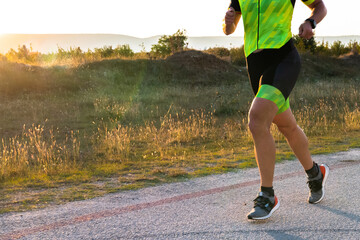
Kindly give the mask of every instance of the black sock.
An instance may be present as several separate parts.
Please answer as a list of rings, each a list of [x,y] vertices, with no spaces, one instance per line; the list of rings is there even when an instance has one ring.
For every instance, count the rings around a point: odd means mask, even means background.
[[[307,170],[306,169],[306,174],[307,174],[309,178],[313,178],[317,176],[319,172],[319,170],[320,170],[318,166],[314,161],[313,166],[311,169]]]
[[[272,196],[270,197],[274,196],[274,192],[273,187],[265,187],[261,186],[261,192],[265,192],[269,194],[269,196]]]

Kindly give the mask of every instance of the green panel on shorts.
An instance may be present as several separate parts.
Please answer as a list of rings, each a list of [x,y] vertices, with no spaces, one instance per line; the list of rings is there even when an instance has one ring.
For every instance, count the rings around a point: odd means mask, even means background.
[[[289,100],[288,98],[286,101],[283,95],[280,90],[271,85],[263,84],[265,85],[261,85],[257,94],[256,97],[261,98],[267,99],[275,103],[277,106],[279,110],[277,113],[278,114],[279,114],[285,111],[290,107]]]
[[[279,114],[286,111],[289,107],[290,109],[289,97],[285,102],[285,103],[280,109],[279,107],[279,111],[276,113]]]

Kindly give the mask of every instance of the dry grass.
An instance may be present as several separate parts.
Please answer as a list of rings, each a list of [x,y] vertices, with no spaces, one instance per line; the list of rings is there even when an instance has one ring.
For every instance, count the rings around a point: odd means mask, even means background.
[[[2,139],[0,161],[0,178],[2,181],[16,177],[21,177],[38,174],[56,175],[72,168],[79,161],[80,153],[80,143],[76,135],[79,134],[72,131],[67,135],[63,142],[58,142],[56,141],[53,129],[46,133],[44,131],[44,127],[34,125],[28,129],[24,126],[22,135],[8,139],[9,140]]]
[[[360,130],[360,109],[358,108],[352,111],[347,108],[345,108],[344,117],[344,121],[345,129],[348,131],[356,131]]]
[[[193,110],[188,117],[184,111],[173,116],[169,113],[162,117],[159,122],[149,122],[142,126],[130,127],[132,126],[124,126],[120,124],[110,130],[105,127],[104,129],[98,129],[97,144],[97,151],[103,153],[107,159],[113,159],[117,157],[125,161],[130,158],[133,153],[140,154],[143,159],[151,157],[158,156],[160,160],[167,159],[174,159],[177,155],[177,150],[180,146],[204,141],[214,138],[218,130],[216,124],[216,119],[213,112],[204,113],[204,110]]]
[[[257,166],[254,160],[252,139],[247,126],[247,112],[253,96],[250,89],[245,71],[230,67],[224,72],[213,66],[206,74],[199,69],[181,68],[181,65],[162,61],[134,60],[108,60],[72,67],[53,67],[45,68],[5,63],[0,64],[0,100],[1,126],[0,184],[6,197],[0,199],[0,203],[6,202],[10,204],[4,211],[27,209],[26,202],[34,202],[33,208],[36,204],[33,200],[20,201],[10,200],[12,195],[32,188],[59,189],[57,193],[52,192],[35,195],[47,202],[62,202],[57,199],[81,199],[119,190],[133,189],[193,177],[230,171],[240,168]],[[301,77],[291,96],[291,106],[299,125],[310,138],[312,153],[326,153],[360,146],[358,134],[360,129],[360,108],[356,103],[360,102],[358,70],[355,66],[344,65],[349,71],[344,72],[340,60],[323,59],[325,67],[313,69],[316,59],[306,56]],[[284,138],[274,125],[271,129],[278,146],[277,160],[294,158]],[[71,190],[64,197],[61,189],[75,185],[78,193]],[[90,183],[96,183],[96,188],[85,187]],[[331,70],[327,64],[335,65]]]

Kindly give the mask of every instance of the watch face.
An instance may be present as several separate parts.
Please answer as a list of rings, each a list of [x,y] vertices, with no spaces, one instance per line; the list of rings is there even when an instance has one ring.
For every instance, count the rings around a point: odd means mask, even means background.
[[[316,26],[316,21],[312,19],[311,20],[311,23],[313,30]]]
[[[315,29],[316,25],[316,21],[313,19],[309,19],[311,18],[305,20],[308,21],[309,21],[311,25],[312,29]]]

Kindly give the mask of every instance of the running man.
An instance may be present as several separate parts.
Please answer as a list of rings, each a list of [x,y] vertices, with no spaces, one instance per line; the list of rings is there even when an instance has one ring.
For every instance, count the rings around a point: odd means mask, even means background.
[[[275,210],[279,208],[280,203],[273,190],[273,180],[275,164],[275,143],[269,129],[272,123],[276,124],[279,130],[286,138],[288,143],[303,167],[308,177],[308,185],[310,190],[308,199],[308,203],[318,203],[323,199],[325,192],[324,188],[330,169],[325,165],[318,165],[312,160],[308,146],[308,139],[302,130],[297,124],[289,105],[289,96],[294,86],[300,71],[300,58],[292,40],[291,23],[295,0],[232,0],[225,17],[223,30],[226,35],[232,34],[236,29],[242,15],[245,33],[244,42],[244,48],[247,64],[247,68],[250,81],[255,96],[249,112],[249,126],[254,142],[255,156],[260,174],[261,183],[260,190],[254,202],[254,207],[246,217],[256,220],[269,218]],[[313,30],[319,22],[326,16],[327,10],[322,0],[302,0],[311,10],[311,15],[299,26],[299,36],[309,40],[314,34]]]

